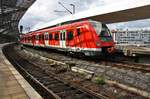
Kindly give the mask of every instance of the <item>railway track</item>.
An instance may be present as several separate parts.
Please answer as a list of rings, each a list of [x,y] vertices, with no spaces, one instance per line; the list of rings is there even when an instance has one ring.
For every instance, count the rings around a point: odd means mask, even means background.
[[[133,71],[139,71],[145,73],[150,73],[150,66],[139,64],[141,65],[137,64],[139,65],[133,64],[122,64],[117,63],[110,65],[118,68],[120,68],[131,69]]]
[[[12,46],[5,46],[3,49],[3,51],[6,56],[12,64],[16,66],[16,67],[19,71],[33,86],[41,95],[43,98],[48,99],[82,99],[108,99],[110,98],[103,95],[95,93],[93,91],[85,89],[79,86],[73,85],[69,83],[62,80],[55,76],[55,74],[47,72],[47,71],[41,68],[36,64],[21,57],[11,48],[13,48],[13,44]]]
[[[112,60],[106,59],[108,60],[96,61],[100,59],[94,59],[91,61],[91,59],[86,59],[87,61],[93,62],[91,63],[102,65],[114,67],[121,69],[123,69],[135,71],[139,71],[143,73],[150,73],[150,64],[146,64],[136,63],[133,62],[133,63],[129,61],[120,60],[122,61],[118,60],[114,59],[115,60],[110,59]]]
[[[63,63],[56,60],[56,62],[54,61],[55,64],[52,63],[44,60],[39,57],[39,55],[26,53],[26,51],[22,50],[22,51],[17,47],[13,49],[10,49],[14,47],[11,45],[4,53],[6,54],[9,59],[10,56],[11,60],[10,58],[11,61],[14,60],[14,65],[19,68],[18,69],[22,73],[24,74],[24,76],[41,95],[42,96],[46,99],[50,98],[51,99],[61,99],[59,98],[66,99],[82,99],[80,98],[87,99],[110,99],[126,98],[134,97],[136,99],[136,98],[140,98],[145,99],[145,98],[137,94],[131,93],[133,92],[126,91],[117,87],[105,85],[100,87],[100,85],[96,86],[88,83],[90,82],[83,79],[85,78],[82,78],[81,81],[78,81],[78,78],[80,78],[80,76],[76,75],[73,74],[68,71],[66,73],[66,69],[62,68],[64,66],[62,66],[58,63]],[[60,60],[64,60],[67,64],[71,64],[71,63],[67,63],[67,61],[71,61],[72,62],[72,60],[68,59],[67,60],[62,58],[63,57],[59,57]],[[66,79],[66,77],[70,77],[72,79],[76,79],[74,83],[70,79]],[[17,64],[20,66],[19,67],[15,65]],[[13,50],[13,54],[8,52],[12,52]],[[15,58],[13,57],[14,55],[15,53]],[[72,75],[70,76],[65,76],[67,75]],[[22,68],[21,70],[20,68],[21,66]],[[73,66],[74,64],[74,63],[72,64]],[[25,73],[23,73],[24,70]],[[101,88],[100,89],[100,90],[97,89]],[[5,52],[8,51],[7,53]]]
[[[114,62],[100,61],[93,59],[89,58],[91,59],[85,57],[83,58],[80,57],[80,59],[75,57],[71,57],[67,55],[64,55],[64,53],[58,52],[54,50],[54,51],[42,49],[38,49],[36,50],[32,48],[27,48],[24,50],[26,53],[27,54],[32,54],[33,56],[37,54],[37,56],[41,56],[58,61],[68,64],[72,66],[74,66],[88,70],[95,72],[96,75],[102,75],[106,76],[104,77],[113,81],[116,81],[123,84],[131,86],[138,89],[142,91],[146,91],[148,92],[150,91],[149,86],[149,70],[145,71],[145,70],[138,69],[134,69],[134,67],[138,68],[137,65],[143,65],[138,63],[132,64],[131,62],[127,63],[122,62]],[[149,69],[149,65],[145,65],[145,63],[142,68],[148,67]],[[122,67],[122,66],[126,65],[128,66]],[[136,72],[133,72],[134,71]]]
[[[64,62],[69,64],[70,63],[77,63],[77,61],[79,61],[83,60],[83,64],[85,62],[84,66],[85,65],[87,64],[85,63],[90,63],[99,65],[112,66],[110,67],[122,68],[127,70],[138,71],[145,73],[150,73],[150,64],[147,64],[137,63],[129,61],[129,58],[128,61],[126,56],[126,58],[122,60],[123,59],[120,59],[116,58],[118,59],[114,58],[118,56],[116,54],[116,56],[111,58],[111,55],[110,58],[112,59],[107,58],[109,57],[104,58],[94,57],[95,58],[91,57],[87,57],[83,56],[85,57],[75,56],[71,57],[66,55],[66,52],[65,54],[61,52],[58,52],[54,51],[50,52],[47,50],[46,52],[44,48],[44,52],[43,50],[43,49],[39,49],[36,51],[35,49],[34,52],[35,50],[38,54],[43,55],[45,56],[43,57],[49,57],[48,55],[51,54],[50,58]],[[32,52],[33,51],[32,49],[28,48],[25,48],[28,50]],[[54,57],[57,56],[59,57]],[[46,53],[44,54],[42,53]],[[39,51],[41,52],[38,52]],[[47,56],[46,54],[47,53]]]

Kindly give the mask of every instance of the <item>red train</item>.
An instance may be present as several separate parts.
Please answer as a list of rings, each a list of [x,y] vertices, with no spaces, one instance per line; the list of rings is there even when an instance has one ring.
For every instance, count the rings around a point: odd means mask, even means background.
[[[106,25],[100,22],[95,21],[91,20],[81,20],[83,21],[78,21],[70,23],[66,23],[59,25],[52,26],[44,29],[42,29],[25,34],[20,36],[20,42],[25,45],[35,46],[39,47],[52,48],[57,49],[63,51],[67,51],[73,53],[77,53],[75,52],[82,53],[85,55],[90,56],[98,55],[102,53],[112,53],[114,50],[114,44],[113,39],[109,30]]]

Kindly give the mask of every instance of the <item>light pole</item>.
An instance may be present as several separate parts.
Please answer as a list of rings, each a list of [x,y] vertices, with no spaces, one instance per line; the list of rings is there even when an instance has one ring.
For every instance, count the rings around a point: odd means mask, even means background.
[[[58,4],[60,4],[65,10],[71,14],[75,14],[75,5],[73,4],[71,4],[69,5],[73,7],[73,11],[71,11],[64,6],[61,2],[58,2]],[[64,12],[66,11],[62,11],[54,10],[54,12]]]
[[[73,8],[72,14],[75,14],[75,5],[74,4],[70,4]]]
[[[66,9],[64,10],[66,10],[71,14],[73,14],[70,10],[66,8],[61,2],[58,2],[58,4],[59,4],[64,8]]]
[[[54,10],[54,12],[61,12],[66,13],[68,11],[64,11]]]

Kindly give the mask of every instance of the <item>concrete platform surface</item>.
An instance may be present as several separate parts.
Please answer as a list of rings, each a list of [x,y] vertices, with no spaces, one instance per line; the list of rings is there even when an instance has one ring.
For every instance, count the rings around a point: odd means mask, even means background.
[[[0,99],[42,99],[42,98],[32,87],[19,73],[9,62],[3,54],[2,51],[2,47],[7,44],[0,44]]]

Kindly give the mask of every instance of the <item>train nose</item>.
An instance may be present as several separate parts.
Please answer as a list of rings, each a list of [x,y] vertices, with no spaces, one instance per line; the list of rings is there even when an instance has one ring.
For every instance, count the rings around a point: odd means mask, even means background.
[[[109,47],[108,49],[107,47],[107,52],[110,54],[115,52],[115,48],[113,47]]]

